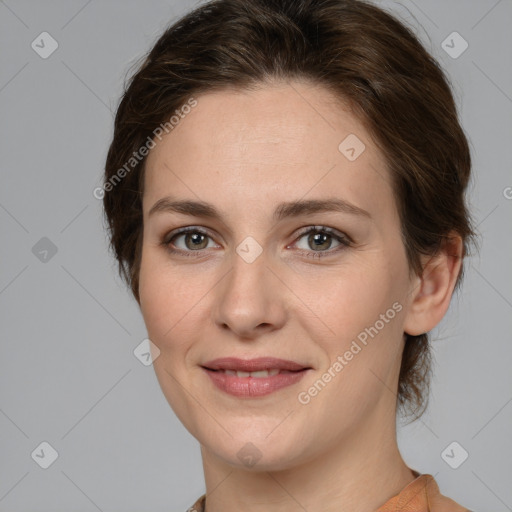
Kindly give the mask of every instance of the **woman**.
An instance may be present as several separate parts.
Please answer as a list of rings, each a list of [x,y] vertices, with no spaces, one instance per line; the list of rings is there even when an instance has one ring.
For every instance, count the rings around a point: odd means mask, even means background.
[[[190,510],[213,512],[274,510],[455,512],[468,510],[442,495],[433,477],[410,469],[399,454],[396,438],[396,412],[418,418],[427,406],[429,367],[428,332],[443,319],[462,274],[463,261],[474,235],[464,196],[470,173],[470,153],[445,74],[408,28],[372,4],[351,0],[220,0],[204,4],[169,28],[156,43],[125,91],[116,115],[114,135],[106,162],[104,204],[113,251],[140,307],[148,332],[156,375],[169,405],[201,446],[206,490]]]

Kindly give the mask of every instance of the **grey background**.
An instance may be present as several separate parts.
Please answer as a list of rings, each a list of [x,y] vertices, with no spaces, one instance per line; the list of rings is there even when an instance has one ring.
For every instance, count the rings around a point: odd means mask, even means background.
[[[0,511],[185,511],[205,490],[198,442],[182,427],[165,400],[151,366],[144,366],[132,352],[147,335],[137,306],[116,274],[102,226],[101,203],[91,193],[101,182],[102,169],[112,131],[113,116],[128,68],[149,49],[164,27],[195,6],[196,2],[95,0],[51,1],[0,0],[0,105],[2,186],[0,190],[0,311],[1,341],[0,370]],[[380,2],[410,24],[449,74],[472,151],[475,173],[469,197],[482,239],[481,252],[468,259],[466,279],[446,318],[435,332],[434,351],[436,362],[430,408],[422,419],[399,430],[399,442],[406,462],[416,470],[434,475],[443,493],[477,512],[512,510],[512,419],[511,324],[512,310],[510,218],[512,206],[511,144],[512,125],[512,0],[418,1]],[[43,60],[30,46],[42,31],[48,31],[60,46],[51,56]],[[455,440],[470,454],[464,463],[453,470],[440,455]],[[46,440],[60,455],[48,469],[42,469],[30,455]],[[455,60],[440,45],[455,30],[470,44],[467,50]],[[45,237],[52,241],[58,252],[44,255]]]

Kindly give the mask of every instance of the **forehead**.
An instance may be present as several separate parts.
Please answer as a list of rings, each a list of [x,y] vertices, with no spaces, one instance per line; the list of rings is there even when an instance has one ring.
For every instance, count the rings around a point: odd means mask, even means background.
[[[390,195],[389,178],[383,158],[363,126],[349,108],[328,91],[320,86],[295,82],[265,86],[252,91],[224,90],[207,93],[196,97],[197,103],[172,131],[163,137],[149,153],[146,163],[144,209],[146,213],[154,202],[166,194],[215,202],[229,195],[232,201],[243,199],[244,204],[261,205],[287,199],[299,199],[307,194],[332,196],[338,194],[357,203],[367,196],[366,202],[382,203],[383,199],[376,194],[377,189],[387,188]]]

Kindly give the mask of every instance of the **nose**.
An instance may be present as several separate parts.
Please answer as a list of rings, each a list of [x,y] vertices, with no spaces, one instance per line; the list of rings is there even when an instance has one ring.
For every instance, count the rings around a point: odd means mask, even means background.
[[[270,268],[264,252],[254,261],[249,263],[237,254],[233,255],[233,266],[219,285],[216,291],[214,313],[214,321],[221,329],[230,331],[239,338],[254,339],[266,333],[282,328],[286,321],[287,311],[285,300],[285,286],[279,277],[277,269]]]

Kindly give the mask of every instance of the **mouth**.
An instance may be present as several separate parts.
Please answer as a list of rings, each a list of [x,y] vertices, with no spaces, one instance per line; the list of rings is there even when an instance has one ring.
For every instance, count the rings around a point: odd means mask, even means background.
[[[312,368],[293,361],[268,357],[246,360],[235,358],[223,358],[208,362],[201,366],[215,386],[226,393],[241,398],[250,398],[264,396],[297,383]]]
[[[226,357],[213,360],[203,364],[203,368],[218,371],[231,371],[245,373],[257,373],[263,371],[268,371],[289,372],[300,371],[306,369],[310,369],[309,365],[304,365],[294,361],[270,357],[263,357],[251,359],[243,359],[232,357]]]
[[[235,370],[224,369],[215,370],[208,368],[204,369],[209,370],[215,372],[222,373],[226,375],[236,376],[240,378],[245,378],[249,377],[258,378],[266,378],[274,376],[280,374],[285,374],[296,373],[304,370],[297,370],[293,371],[276,368],[254,371],[251,372]]]

